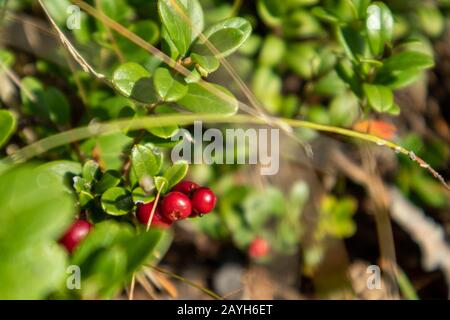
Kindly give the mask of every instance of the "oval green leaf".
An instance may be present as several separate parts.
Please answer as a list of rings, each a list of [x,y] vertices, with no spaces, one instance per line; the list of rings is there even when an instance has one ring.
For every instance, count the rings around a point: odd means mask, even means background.
[[[132,150],[131,157],[131,162],[130,179],[134,185],[134,183],[138,183],[145,177],[152,177],[158,173],[159,169],[157,158],[151,148],[147,146],[141,145],[135,145]]]
[[[363,87],[364,92],[368,100],[369,105],[378,112],[386,112],[392,108],[394,101],[393,93],[391,89],[387,87],[379,85],[364,84]]]
[[[391,41],[393,36],[394,21],[392,14],[390,10],[384,3],[379,2],[375,2],[367,7],[366,29],[367,33],[368,40],[370,48],[373,54],[377,56],[382,54],[384,50],[385,45]]]
[[[204,84],[209,90],[202,86],[196,83],[192,83],[188,85],[188,92],[182,99],[178,101],[179,104],[188,110],[195,113],[205,113],[232,114],[236,113],[238,109],[238,103],[235,97],[226,89],[218,85],[214,85],[207,83]]]
[[[186,8],[180,0],[158,0],[158,10],[162,23],[166,30],[170,38],[177,49],[179,54],[183,56],[187,51],[191,43],[192,37],[191,27],[192,23],[189,17],[189,14]]]
[[[133,203],[131,195],[129,191],[123,188],[119,187],[114,187],[109,189],[102,195],[101,200],[102,207],[105,212],[111,215],[115,216],[119,216],[127,214],[133,207]]]
[[[165,171],[163,176],[167,179],[168,184],[168,188],[170,189],[183,179],[186,175],[188,171],[188,163],[185,161],[180,161],[176,163],[175,163]]]
[[[168,69],[164,68],[157,68],[154,73],[153,79],[153,83],[157,93],[162,100],[168,102],[174,102],[180,99],[186,94],[188,90],[187,86],[173,78]]]
[[[157,101],[157,97],[152,82],[150,73],[145,68],[138,64],[133,62],[129,62],[119,66],[114,72],[112,81],[114,86],[118,92],[127,97],[143,103],[152,103]]]
[[[95,188],[95,193],[100,194],[104,192],[108,189],[117,186],[121,181],[121,176],[120,172],[113,170],[107,170],[96,185]]]
[[[205,39],[201,39],[193,46],[192,51],[201,55],[220,57],[225,57],[236,51],[247,39],[250,35],[252,30],[251,24],[245,19],[238,17],[230,18],[209,27],[204,33]],[[215,48],[211,51],[210,47]]]

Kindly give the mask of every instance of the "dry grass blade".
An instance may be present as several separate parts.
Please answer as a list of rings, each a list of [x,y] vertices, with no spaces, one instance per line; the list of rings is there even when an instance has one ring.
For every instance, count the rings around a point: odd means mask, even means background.
[[[84,71],[93,75],[98,79],[103,81],[108,82],[106,77],[102,74],[97,72],[82,56],[72,44],[58,26],[51,16],[46,7],[43,0],[39,0],[39,2],[50,22],[57,32],[59,38],[64,46],[70,54],[77,62],[83,69]]]
[[[183,277],[161,268],[155,266],[149,265],[149,267],[158,272],[162,273],[180,281],[189,285],[201,291],[211,297],[217,300],[224,300],[224,298],[215,293],[210,290],[199,285]]]

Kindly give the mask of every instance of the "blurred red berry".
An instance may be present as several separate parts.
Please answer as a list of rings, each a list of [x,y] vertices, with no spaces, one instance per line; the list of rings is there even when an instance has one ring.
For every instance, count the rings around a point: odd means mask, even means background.
[[[248,249],[248,253],[250,257],[255,258],[260,258],[266,256],[270,251],[270,247],[268,243],[265,239],[261,238],[255,238],[251,243]]]
[[[186,218],[190,215],[192,211],[192,207],[191,202],[188,196],[183,193],[176,191],[174,191],[167,194],[162,201],[161,210],[162,216],[173,221],[174,221]]]
[[[60,242],[71,254],[78,245],[89,233],[92,226],[88,221],[78,219],[72,224],[60,240]]]
[[[187,180],[184,180],[180,182],[171,190],[173,191],[177,191],[182,193],[190,197],[195,190],[199,188],[199,185],[191,181]]]
[[[209,213],[210,212],[214,209],[216,202],[216,197],[212,190],[208,188],[204,187],[201,187],[196,190],[193,194],[191,199],[192,203],[192,207],[195,214],[200,214],[200,215]]]
[[[155,202],[153,200],[152,202],[144,204],[142,203],[138,204],[137,210],[136,212],[136,216],[139,222],[144,225],[147,225],[151,215]],[[153,226],[163,228],[167,228],[171,226],[172,222],[164,217],[162,215],[160,211],[158,205],[155,211],[151,224]]]

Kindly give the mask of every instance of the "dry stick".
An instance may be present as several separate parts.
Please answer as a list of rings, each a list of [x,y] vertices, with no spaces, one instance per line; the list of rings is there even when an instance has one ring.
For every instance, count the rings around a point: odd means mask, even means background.
[[[84,71],[93,75],[97,78],[106,82],[109,83],[109,82],[104,75],[97,72],[95,70],[78,52],[74,46],[71,43],[60,29],[51,16],[47,9],[42,0],[38,0],[44,12],[48,18],[50,22],[56,31],[63,45],[64,45],[71,55],[83,69]]]
[[[147,221],[146,231],[149,231],[150,226],[155,212],[158,204],[162,188],[164,187],[165,183],[165,181],[163,181],[163,182],[160,189],[157,194],[156,197],[148,222]]]
[[[135,274],[134,272],[131,280],[130,289],[128,297],[128,300],[133,300],[134,296],[135,282]]]
[[[224,298],[210,290],[199,285],[183,277],[161,268],[151,265],[147,265],[151,268],[154,269],[154,270],[169,276],[173,278],[183,282],[199,290],[217,300],[224,300]]]
[[[391,290],[387,292],[390,297],[395,298],[399,296],[398,286],[396,281],[398,272],[397,268],[395,248],[392,227],[389,215],[389,202],[383,182],[382,182],[376,169],[373,156],[367,147],[366,152],[369,156],[362,159],[368,173],[368,182],[367,187],[372,199],[375,204],[375,217],[377,234],[380,248],[381,262],[381,266],[383,270],[386,270],[387,278],[391,284],[390,288]]]

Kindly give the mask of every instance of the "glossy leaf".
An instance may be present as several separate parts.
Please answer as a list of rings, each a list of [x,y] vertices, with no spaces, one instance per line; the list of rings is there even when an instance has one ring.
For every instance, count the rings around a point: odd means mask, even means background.
[[[173,102],[177,101],[183,97],[187,93],[188,89],[186,85],[178,81],[171,75],[169,70],[165,68],[159,68],[155,70],[153,77],[153,83],[157,93],[162,100],[168,102]]]
[[[189,48],[192,39],[191,24],[186,8],[180,0],[158,0],[158,11],[162,22],[170,38],[177,49],[180,55],[184,56]]]
[[[368,100],[369,105],[378,112],[385,112],[389,110],[392,106],[394,102],[393,92],[390,88],[380,85],[376,85],[364,84],[363,87],[364,92]]]
[[[118,171],[112,170],[107,170],[103,175],[95,187],[95,193],[100,194],[104,192],[108,189],[117,186],[121,181],[121,175]]]
[[[114,187],[109,189],[102,195],[101,200],[102,207],[105,212],[111,215],[115,216],[119,216],[127,214],[133,207],[133,203],[131,195],[126,189],[119,187]]]
[[[114,72],[112,80],[115,88],[123,95],[143,103],[152,103],[157,101],[157,97],[152,82],[150,73],[142,66],[136,63],[129,62],[119,66]]]
[[[183,161],[178,161],[180,162],[175,163],[164,172],[164,178],[166,178],[168,183],[168,189],[170,189],[183,179],[186,175],[189,167],[187,162]]]
[[[142,145],[135,145],[132,150],[131,157],[131,162],[130,179],[135,182],[139,182],[144,178],[150,178],[157,174],[159,170],[157,159],[153,151],[150,147]]]
[[[223,21],[210,27],[203,32],[206,39],[201,39],[193,46],[192,51],[198,54],[202,55],[220,57],[225,57],[236,51],[247,39],[251,35],[252,28],[249,22],[243,18],[236,17],[230,18]],[[212,51],[210,47],[214,48]]]
[[[149,132],[157,137],[165,139],[171,138],[173,136],[177,133],[179,128],[178,125],[174,124],[175,125],[171,125],[156,127],[152,127],[147,129]],[[171,107],[172,106],[166,104],[162,104],[155,108],[155,114],[172,114],[177,112]]]
[[[383,67],[381,72],[390,72],[410,70],[420,70],[433,67],[434,66],[434,62],[432,57],[424,53],[415,51],[406,51],[395,54],[383,61]]]
[[[211,89],[212,92],[208,91],[207,89],[196,83],[193,83],[188,85],[188,92],[182,99],[178,101],[179,104],[188,110],[195,113],[208,113],[235,114],[238,108],[238,103],[234,96],[226,89],[218,85],[207,84],[206,86]],[[216,93],[220,94],[220,96],[215,94]]]
[[[394,22],[392,14],[390,10],[384,3],[380,2],[375,2],[367,8],[366,28],[367,32],[369,45],[371,50],[373,54],[377,56],[382,54],[384,50],[385,45],[391,42],[393,35]]]
[[[169,189],[169,184],[168,180],[164,177],[160,176],[156,176],[155,178],[154,176],[154,181],[157,191],[163,194],[166,193]]]

